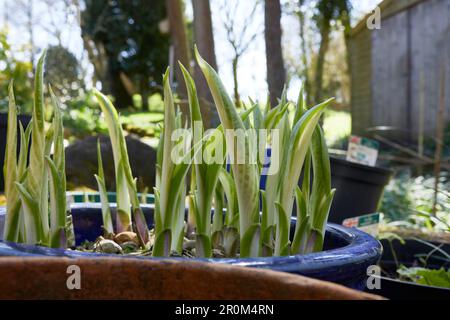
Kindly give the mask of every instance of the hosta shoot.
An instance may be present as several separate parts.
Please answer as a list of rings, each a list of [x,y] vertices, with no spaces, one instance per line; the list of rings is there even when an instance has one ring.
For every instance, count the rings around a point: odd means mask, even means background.
[[[45,56],[45,52],[40,56],[36,69],[34,99],[31,122],[25,131],[21,123],[19,134],[17,130],[17,108],[14,101],[13,84],[9,86],[9,106],[7,140],[4,171],[5,179],[5,190],[7,197],[7,214],[4,233],[6,240],[64,248],[72,243],[73,237],[72,228],[66,205],[66,187],[65,164],[62,118],[59,101],[50,88],[49,89],[53,106],[53,122],[45,131],[44,110],[44,91],[43,80]],[[19,160],[16,156],[18,139],[20,143]],[[53,155],[50,154],[53,146]]]

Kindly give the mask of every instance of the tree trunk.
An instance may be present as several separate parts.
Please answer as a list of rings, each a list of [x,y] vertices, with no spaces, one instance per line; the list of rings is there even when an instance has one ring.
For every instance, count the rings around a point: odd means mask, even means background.
[[[281,43],[282,33],[280,20],[281,18],[281,9],[279,0],[265,0],[265,36],[266,54],[267,76],[268,85],[271,105],[274,106],[277,104],[277,98],[281,97],[281,96],[286,79],[286,75],[283,60]]]
[[[305,0],[299,0],[299,6],[300,10],[298,14],[299,21],[300,27],[301,53],[302,52],[303,75],[305,98],[307,105],[311,105],[312,101],[311,100],[311,86],[309,76],[309,67],[307,47],[306,41],[305,30],[305,13],[301,12],[301,8],[304,4]]]
[[[171,40],[175,53],[175,61],[179,61],[190,71],[190,58],[188,42],[186,32],[186,28],[181,0],[166,0],[166,7],[169,21]],[[170,71],[175,73],[177,84],[177,92],[182,99],[186,100],[187,92],[182,73],[176,62],[173,70]],[[189,109],[187,103],[183,101],[180,106],[184,116],[188,119],[189,117]]]
[[[236,107],[240,107],[241,105],[240,97],[239,93],[238,82],[238,74],[237,76],[238,62],[239,58],[240,57],[236,56],[233,58],[232,65],[233,74],[234,92],[234,98]]]
[[[326,53],[327,53],[329,47],[330,37],[330,29],[331,31],[330,21],[324,21],[322,25],[320,30],[321,38],[320,48],[318,54],[315,75],[315,86],[314,105],[320,102],[322,98],[323,80],[323,73]]]
[[[350,36],[352,28],[351,27],[351,22],[350,18],[349,9],[347,8],[345,13],[341,15],[341,22],[344,28],[344,38],[346,50],[346,56],[347,72],[349,77],[350,83],[350,93],[351,91],[351,86],[352,80],[351,82],[352,74],[351,60],[350,53]]]
[[[127,90],[120,76],[121,72],[117,70],[110,68],[109,73],[109,77],[111,85],[111,93],[114,98],[114,106],[118,109],[125,109],[133,105],[132,97]],[[111,63],[108,64],[111,66]]]
[[[195,41],[198,49],[203,58],[218,72],[215,54],[215,50],[213,32],[212,26],[210,5],[209,0],[196,0],[192,2],[194,18],[194,31]],[[195,63],[194,77],[199,97],[201,110],[205,128],[216,128],[220,121],[214,103],[211,93],[204,77],[197,63]]]

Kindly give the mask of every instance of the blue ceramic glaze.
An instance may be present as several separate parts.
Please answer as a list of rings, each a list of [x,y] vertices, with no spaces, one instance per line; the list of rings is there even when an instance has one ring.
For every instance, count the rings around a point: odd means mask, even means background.
[[[351,229],[328,223],[323,252],[309,254],[280,257],[249,258],[241,259],[196,259],[216,263],[222,263],[287,272],[342,284],[355,289],[364,290],[367,274],[367,267],[377,264],[382,252],[382,246],[378,241],[369,235],[356,229]],[[77,258],[82,257],[101,257],[141,259],[165,259],[145,256],[140,257],[111,255],[50,248],[0,241],[0,256],[40,256]],[[86,240],[93,241],[101,234],[102,217],[100,204],[86,203],[88,204],[72,204],[72,212],[77,246]],[[142,205],[149,226],[153,227],[153,205]],[[5,217],[5,208],[0,206],[0,239],[3,239],[3,228]],[[186,258],[169,258],[183,261]],[[115,216],[113,212],[112,217],[115,223]],[[291,224],[295,226],[295,218]]]

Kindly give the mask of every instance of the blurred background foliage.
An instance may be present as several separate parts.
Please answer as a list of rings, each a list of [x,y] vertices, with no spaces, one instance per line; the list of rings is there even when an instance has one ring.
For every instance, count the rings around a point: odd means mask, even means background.
[[[32,63],[29,61],[24,61],[18,60],[13,57],[11,46],[8,41],[7,34],[5,31],[0,31],[0,112],[6,112],[8,105],[8,85],[13,78],[16,97],[16,102],[22,113],[26,113],[30,111],[32,106],[32,102],[31,98],[33,90],[32,79]]]

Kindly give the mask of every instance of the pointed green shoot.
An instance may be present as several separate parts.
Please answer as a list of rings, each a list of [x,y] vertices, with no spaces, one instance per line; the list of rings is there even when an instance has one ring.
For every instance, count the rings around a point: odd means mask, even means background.
[[[106,185],[104,174],[102,156],[101,151],[100,139],[97,140],[97,148],[98,170],[98,175],[94,175],[98,186],[101,203],[102,208],[103,228],[106,233],[110,234],[114,233],[114,230],[111,215],[111,211],[108,200]]]
[[[131,230],[131,208],[130,197],[128,191],[128,184],[125,170],[122,159],[126,156],[122,154],[120,146],[121,142],[124,138],[118,114],[110,99],[108,98],[100,92],[94,89],[94,93],[98,101],[105,118],[111,142],[115,167],[117,202],[117,232],[127,231]]]
[[[17,157],[17,141],[18,137],[17,132],[17,107],[15,103],[13,88],[13,84],[12,80],[8,87],[9,97],[9,103],[7,129],[7,134],[5,155],[3,171],[4,175],[7,212],[4,228],[4,239],[8,241],[17,241],[19,233],[19,219],[21,203],[19,195],[14,182],[18,180]],[[21,144],[25,143],[21,140]]]
[[[248,135],[245,135],[244,148],[235,148],[237,137],[233,134],[226,134],[228,150],[234,163],[232,165],[233,172],[236,184],[239,202],[240,224],[240,228],[241,240],[251,226],[259,221],[259,171],[257,165],[249,163],[239,164],[235,159],[245,159],[244,162],[248,162],[247,159],[251,159],[250,154],[251,150]],[[235,133],[240,129],[246,129],[235,106],[227,93],[223,84],[215,70],[200,56],[197,49],[195,49],[197,61],[205,77],[211,92],[223,126],[224,130],[231,130]],[[242,248],[241,242],[241,251],[248,254],[252,251],[248,248]],[[244,245],[248,244],[244,241]]]

